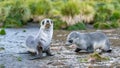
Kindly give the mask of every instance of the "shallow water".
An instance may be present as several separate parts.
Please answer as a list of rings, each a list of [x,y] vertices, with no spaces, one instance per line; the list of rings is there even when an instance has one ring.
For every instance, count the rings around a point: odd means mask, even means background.
[[[0,67],[3,66],[5,66],[5,68],[83,68],[93,66],[95,68],[102,68],[100,67],[107,68],[114,67],[119,68],[120,66],[120,33],[120,29],[102,30],[109,38],[111,42],[113,51],[111,52],[113,53],[104,53],[101,55],[105,56],[109,56],[110,60],[109,61],[105,61],[94,63],[96,64],[91,64],[87,62],[80,62],[79,58],[80,59],[85,58],[90,54],[84,52],[77,54],[74,52],[75,46],[74,44],[73,47],[67,47],[64,45],[66,38],[66,36],[71,32],[69,31],[59,30],[55,30],[54,33],[52,42],[51,47],[52,53],[56,54],[53,56],[49,56],[41,59],[35,60],[27,60],[33,56],[26,54],[17,54],[17,53],[26,51],[25,45],[25,41],[28,36],[31,35],[36,35],[39,29],[40,28],[24,28],[14,29],[10,28],[5,30],[7,34],[3,36],[0,36],[0,48],[4,48],[5,49],[0,49]],[[96,30],[82,30],[79,32],[93,32]],[[25,30],[26,32],[23,31]]]

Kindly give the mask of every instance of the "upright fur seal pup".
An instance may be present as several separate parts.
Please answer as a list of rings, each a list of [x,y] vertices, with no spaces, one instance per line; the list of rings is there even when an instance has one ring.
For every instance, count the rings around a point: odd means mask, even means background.
[[[45,19],[41,21],[41,26],[37,35],[34,36],[36,37],[30,36],[29,35],[27,39],[26,40],[26,45],[29,53],[36,53],[36,56],[33,58],[31,59],[37,59],[42,57],[42,53],[45,52],[48,56],[52,56],[51,52],[50,51],[50,46],[53,34],[53,21],[50,19]]]
[[[74,31],[70,33],[67,37],[66,45],[68,46],[72,44],[76,44],[77,48],[76,47],[75,52],[79,52],[81,50],[86,50],[88,52],[93,52],[97,49],[100,49],[105,52],[111,52],[109,39],[108,38],[105,34],[99,31],[88,33],[82,33]]]

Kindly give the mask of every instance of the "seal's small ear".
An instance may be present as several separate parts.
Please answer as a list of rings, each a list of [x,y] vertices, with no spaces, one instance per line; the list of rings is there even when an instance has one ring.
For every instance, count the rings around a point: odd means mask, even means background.
[[[79,32],[76,33],[79,34]]]
[[[79,40],[79,38],[76,38],[76,40]]]
[[[51,24],[53,24],[53,21],[51,19]]]
[[[41,25],[44,25],[44,21],[40,22],[43,24]]]
[[[79,34],[79,32],[76,32],[76,34]]]

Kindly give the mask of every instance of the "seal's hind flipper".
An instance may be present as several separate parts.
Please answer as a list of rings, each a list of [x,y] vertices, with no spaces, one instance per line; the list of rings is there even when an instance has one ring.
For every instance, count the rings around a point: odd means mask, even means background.
[[[104,49],[103,52],[111,53],[112,51],[112,49],[110,49],[106,51]]]
[[[37,54],[29,51],[25,51],[27,52],[16,53],[19,54],[30,54],[34,56],[35,55]]]
[[[112,51],[111,49],[106,52],[110,53],[112,52]]]
[[[102,49],[102,52],[111,53],[112,51],[111,47],[109,50],[106,50]]]
[[[16,53],[18,54],[30,54],[30,52],[28,51],[24,52]]]
[[[35,56],[34,57],[29,59],[30,60],[40,59],[44,57],[40,55],[37,55]]]

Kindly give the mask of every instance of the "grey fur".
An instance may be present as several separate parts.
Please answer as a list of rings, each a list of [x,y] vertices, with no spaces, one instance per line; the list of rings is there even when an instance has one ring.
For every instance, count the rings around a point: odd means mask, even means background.
[[[74,31],[70,33],[67,37],[66,45],[68,45],[68,46],[72,44],[76,44],[77,46],[76,50],[74,51],[77,52],[81,50],[85,50],[89,52],[93,52],[97,49],[100,49],[106,52],[109,51],[111,51],[110,47],[110,43],[108,37],[103,33],[99,31],[88,33],[82,33]]]
[[[50,51],[50,46],[52,38],[53,32],[53,23],[51,19],[45,19],[41,21],[41,26],[37,35],[33,36],[28,36],[28,38],[26,40],[26,45],[29,52],[36,53],[37,54],[35,58],[39,58],[42,57],[42,53],[45,52],[48,54],[46,55],[52,55]],[[50,27],[46,28],[47,23],[48,24],[50,24]]]

